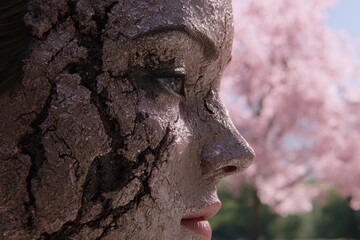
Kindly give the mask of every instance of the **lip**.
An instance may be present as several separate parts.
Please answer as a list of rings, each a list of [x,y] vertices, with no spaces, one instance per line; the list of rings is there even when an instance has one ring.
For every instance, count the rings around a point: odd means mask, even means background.
[[[195,212],[184,216],[181,220],[181,225],[183,226],[195,234],[199,236],[204,240],[211,240],[212,232],[211,227],[208,221],[207,220],[217,214],[221,207],[221,202],[218,200],[209,204],[203,208],[198,211]]]

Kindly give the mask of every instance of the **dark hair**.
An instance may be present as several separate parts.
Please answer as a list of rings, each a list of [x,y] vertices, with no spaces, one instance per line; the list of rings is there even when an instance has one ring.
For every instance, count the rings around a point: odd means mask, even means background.
[[[26,12],[27,4],[27,0],[1,0],[0,9],[0,94],[11,87],[20,82],[24,74],[22,69],[24,53],[28,46],[30,38],[30,32],[25,26],[23,19]]]

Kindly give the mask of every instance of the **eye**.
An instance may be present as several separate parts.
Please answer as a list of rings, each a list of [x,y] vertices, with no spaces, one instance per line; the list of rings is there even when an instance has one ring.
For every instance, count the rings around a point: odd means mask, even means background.
[[[183,68],[175,68],[177,69],[167,70],[159,70],[153,73],[152,74],[152,78],[162,85],[161,86],[170,91],[179,95],[184,95],[183,87],[184,85],[185,76],[185,72]]]
[[[173,91],[174,93],[181,94],[181,92],[183,84],[183,78],[178,76],[174,76],[170,77],[160,77],[155,79],[163,86],[169,90]]]

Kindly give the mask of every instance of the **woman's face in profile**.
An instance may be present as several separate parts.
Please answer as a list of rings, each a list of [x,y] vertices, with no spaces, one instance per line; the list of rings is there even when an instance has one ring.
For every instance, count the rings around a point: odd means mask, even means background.
[[[3,155],[12,161],[11,166],[18,164],[24,167],[17,176],[25,176],[27,185],[25,190],[20,181],[11,186],[20,193],[9,194],[8,209],[30,199],[25,213],[33,227],[27,234],[56,237],[63,236],[79,239],[83,236],[94,239],[210,239],[211,232],[207,219],[216,214],[221,205],[216,193],[217,185],[223,177],[244,170],[253,160],[254,152],[234,128],[218,96],[221,75],[231,57],[232,33],[231,0],[182,0],[178,1],[158,0],[130,0],[116,2],[79,0],[73,7],[71,14],[59,22],[50,14],[40,14],[54,9],[36,6],[48,3],[32,0],[33,14],[26,15],[25,20],[32,28],[34,37],[24,69],[25,75],[19,91],[0,98],[4,121],[0,125],[0,134],[11,140],[2,145]],[[102,20],[90,17],[95,11]],[[52,28],[51,21],[58,24]]]
[[[131,218],[144,219],[144,225],[133,230],[139,232],[139,240],[146,235],[140,235],[144,228],[159,233],[159,239],[191,239],[195,236],[199,238],[207,238],[211,235],[208,224],[205,220],[215,214],[220,206],[216,193],[216,188],[221,178],[245,169],[251,163],[254,154],[252,150],[236,131],[218,97],[218,93],[221,75],[230,58],[232,38],[232,17],[230,1],[159,1],[142,1],[135,7],[129,3],[125,3],[110,15],[109,22],[117,22],[116,28],[107,28],[103,34],[110,37],[104,43],[104,69],[119,80],[114,80],[108,75],[102,77],[104,89],[111,100],[111,109],[120,120],[123,134],[128,136],[125,141],[126,148],[123,152],[128,159],[148,159],[150,166],[142,166],[147,173],[148,197],[141,201],[139,207],[147,210],[134,211]],[[125,82],[129,85],[129,89],[119,89],[118,81]]]

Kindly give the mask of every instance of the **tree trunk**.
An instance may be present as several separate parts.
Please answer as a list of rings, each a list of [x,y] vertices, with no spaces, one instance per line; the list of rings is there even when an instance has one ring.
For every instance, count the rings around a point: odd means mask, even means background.
[[[260,217],[260,213],[261,203],[259,197],[258,197],[256,188],[253,188],[252,191],[252,205],[251,210],[252,208],[251,234],[251,239],[254,240],[258,240],[260,236],[260,221],[261,221]]]

